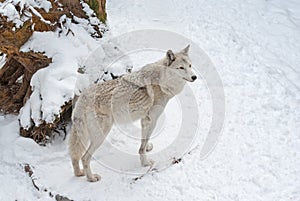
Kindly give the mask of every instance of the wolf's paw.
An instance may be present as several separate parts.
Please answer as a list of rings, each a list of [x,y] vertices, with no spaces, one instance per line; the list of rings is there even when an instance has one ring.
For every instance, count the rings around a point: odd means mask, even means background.
[[[146,147],[146,151],[149,152],[153,149],[153,144],[150,142],[149,141]]]
[[[97,174],[93,174],[92,176],[87,178],[88,181],[91,182],[96,182],[101,180],[101,176]]]
[[[150,166],[152,166],[154,163],[154,161],[150,159],[145,160],[141,161],[141,165],[145,167]]]
[[[85,175],[84,171],[82,170],[78,170],[80,171],[76,171],[75,174],[74,172],[75,176],[80,177]]]

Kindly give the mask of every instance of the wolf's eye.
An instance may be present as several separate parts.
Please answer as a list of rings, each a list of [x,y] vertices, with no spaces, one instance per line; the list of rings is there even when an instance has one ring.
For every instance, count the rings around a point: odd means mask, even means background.
[[[184,69],[184,67],[179,67],[179,69]]]
[[[190,69],[192,67],[190,63],[189,65]]]

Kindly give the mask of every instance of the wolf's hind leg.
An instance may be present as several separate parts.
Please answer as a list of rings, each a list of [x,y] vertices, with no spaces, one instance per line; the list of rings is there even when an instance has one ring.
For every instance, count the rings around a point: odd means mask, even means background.
[[[80,169],[79,162],[84,152],[84,148],[83,143],[78,134],[76,131],[76,128],[73,127],[71,131],[70,137],[69,140],[69,151],[71,158],[73,168],[75,176],[84,176],[84,171]]]
[[[72,159],[72,163],[74,172],[74,175],[78,177],[83,176],[85,175],[83,170],[81,168],[80,170],[79,161],[78,159]]]
[[[90,162],[92,155],[99,147],[102,144],[103,140],[101,141],[92,141],[86,152],[82,158],[83,168],[84,166],[84,171],[87,177],[88,181],[93,182],[99,181],[101,179],[100,175],[92,173],[90,167]]]
[[[109,132],[112,126],[112,117],[108,116],[100,116],[102,117],[97,117],[97,122],[95,123],[99,125],[93,125],[93,126],[89,131],[91,137],[91,141],[89,146],[82,158],[83,168],[84,166],[84,171],[88,181],[93,182],[99,181],[101,179],[100,175],[91,173],[90,162],[91,158],[94,153],[99,147],[103,142],[105,138]]]

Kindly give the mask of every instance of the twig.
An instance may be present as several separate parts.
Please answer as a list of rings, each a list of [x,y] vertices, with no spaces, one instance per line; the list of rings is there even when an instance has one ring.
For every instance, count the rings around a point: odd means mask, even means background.
[[[132,182],[131,183],[131,184],[137,181],[138,180],[142,179],[142,178],[148,174],[148,173],[156,171],[154,172],[158,172],[159,171],[155,168],[151,168],[153,167],[153,163],[146,172],[140,176],[136,177],[132,179],[134,181]]]
[[[34,173],[30,165],[26,163],[21,165],[24,166],[24,171],[29,174],[28,175],[31,179],[34,187],[39,191],[42,192],[46,192],[44,193],[48,192],[47,188],[43,188],[45,189],[42,191],[41,190],[42,188],[37,186],[37,184],[35,182],[36,179],[34,177]],[[61,194],[56,194],[55,197],[56,200],[59,201],[73,201],[73,200],[67,197],[63,196],[59,195]],[[53,198],[54,196],[52,192],[51,191],[47,194],[49,194],[49,197]]]
[[[36,185],[35,180],[32,175],[33,175],[33,172],[29,164],[25,164],[24,169],[25,172],[28,173],[28,174],[32,181],[34,187],[39,191],[41,189]]]
[[[68,198],[69,197],[62,196],[58,194],[55,196],[56,201],[57,200],[58,201],[74,201]]]
[[[137,181],[138,180],[142,179],[143,177],[147,175],[151,172],[158,172],[160,171],[156,168],[153,168],[153,163],[146,172],[140,176],[136,177],[132,179],[134,181],[129,184],[131,184]],[[177,158],[173,157],[172,159],[173,159],[169,166],[180,163],[181,161],[182,163],[182,158]]]
[[[131,184],[137,181],[138,180],[142,179],[142,178],[151,172],[158,172],[160,171],[156,168],[153,168],[153,163],[146,172],[140,176],[136,177],[132,179],[134,181],[132,182],[131,183]],[[177,158],[173,157],[172,159],[173,159],[170,165],[170,166],[176,164],[180,163],[181,161],[182,163],[182,158]]]

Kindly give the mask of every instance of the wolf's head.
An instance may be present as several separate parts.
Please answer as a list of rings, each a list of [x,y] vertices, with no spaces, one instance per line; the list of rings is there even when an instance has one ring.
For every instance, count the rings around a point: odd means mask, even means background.
[[[191,61],[188,54],[189,49],[190,45],[189,45],[179,52],[174,54],[172,51],[173,50],[168,50],[166,54],[165,62],[165,66],[166,65],[172,70],[173,74],[183,79],[184,80],[191,82],[195,81],[197,78],[197,77],[193,72],[191,67],[192,67]]]

